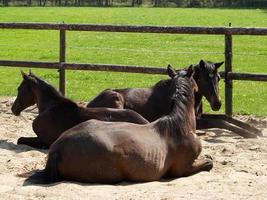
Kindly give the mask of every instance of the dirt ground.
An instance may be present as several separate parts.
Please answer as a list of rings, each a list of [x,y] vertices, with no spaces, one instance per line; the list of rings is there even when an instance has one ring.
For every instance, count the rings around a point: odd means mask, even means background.
[[[201,136],[203,148],[202,155],[208,154],[211,155],[214,161],[214,168],[209,172],[203,172],[189,177],[170,180],[165,180],[140,184],[125,182],[115,185],[88,184],[84,184],[73,182],[63,182],[47,185],[39,185],[23,186],[25,179],[17,176],[19,174],[31,171],[37,169],[43,169],[45,162],[47,151],[34,149],[24,145],[17,145],[16,142],[20,136],[34,136],[31,126],[33,120],[36,115],[36,109],[28,109],[23,112],[21,116],[17,117],[12,114],[10,109],[14,98],[0,98],[0,199],[89,199],[151,199],[155,200],[160,199],[164,200],[171,199],[259,199],[267,199],[267,118],[261,119],[251,117],[239,116],[238,118],[247,122],[263,130],[264,136],[258,139],[245,139],[231,132],[216,129],[208,130]]]

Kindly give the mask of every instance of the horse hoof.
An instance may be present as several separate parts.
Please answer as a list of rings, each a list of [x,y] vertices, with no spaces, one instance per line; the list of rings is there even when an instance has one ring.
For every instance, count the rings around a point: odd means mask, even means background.
[[[206,171],[210,171],[213,167],[213,161],[210,159],[205,159],[205,163],[203,167],[203,170]]]
[[[207,154],[204,155],[206,159],[208,159],[213,160],[212,156]]]
[[[24,139],[25,138],[21,137],[17,140],[17,144],[24,144]]]

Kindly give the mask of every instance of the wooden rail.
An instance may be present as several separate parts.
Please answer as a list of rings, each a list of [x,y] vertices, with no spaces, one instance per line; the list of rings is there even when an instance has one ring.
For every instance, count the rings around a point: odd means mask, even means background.
[[[180,27],[174,26],[142,26],[108,25],[83,24],[60,24],[38,23],[0,23],[0,28],[11,29],[24,29],[47,30],[57,30],[80,31],[84,31],[107,32],[123,32],[146,33],[158,33],[181,34],[209,34],[216,35],[214,34],[225,35],[267,35],[267,28],[249,28],[215,27],[200,27],[178,26]]]
[[[73,70],[77,70],[102,71],[121,72],[132,73],[155,74],[166,74],[166,68],[162,68],[153,66],[135,66],[121,65],[99,64],[85,64],[69,63],[47,62],[42,62],[22,61],[18,61],[0,60],[0,66],[19,67],[43,68],[46,69],[56,69]],[[228,79],[231,80],[257,81],[267,81],[267,74],[242,73],[238,73],[230,72],[228,74]],[[220,72],[221,77],[225,79],[225,72]]]
[[[136,73],[159,74],[166,74],[166,68],[135,66],[100,64],[88,64],[66,63],[66,31],[84,31],[107,32],[121,32],[144,33],[180,34],[202,34],[221,35],[225,35],[225,72],[221,72],[221,74],[225,79],[225,107],[226,115],[232,116],[233,80],[267,81],[267,74],[237,73],[232,72],[232,61],[233,57],[232,48],[233,44],[232,35],[256,35],[267,36],[267,28],[250,28],[216,27],[208,27],[166,26],[132,26],[110,25],[79,24],[60,24],[38,23],[0,23],[0,28],[5,29],[16,29],[51,30],[59,30],[59,62],[42,62],[20,61],[0,60],[0,66],[21,67],[43,68],[52,69],[59,69],[60,76],[59,87],[62,94],[65,94],[65,70],[85,70],[102,71],[125,72]]]

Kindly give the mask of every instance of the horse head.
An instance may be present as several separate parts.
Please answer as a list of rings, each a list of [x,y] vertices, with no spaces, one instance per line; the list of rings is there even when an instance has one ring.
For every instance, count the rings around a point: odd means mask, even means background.
[[[199,90],[198,92],[206,98],[210,104],[212,110],[217,111],[221,108],[221,101],[219,93],[219,86],[220,76],[218,72],[218,69],[224,62],[215,63],[207,61],[201,60],[198,64],[194,66],[195,69],[194,78],[198,86]]]
[[[33,93],[32,86],[35,84],[37,84],[37,80],[33,77],[32,78],[31,73],[28,75],[22,71],[21,72],[23,79],[17,90],[18,90],[18,93],[16,98],[13,104],[11,109],[14,115],[20,115],[21,111],[22,111],[28,107],[34,105],[35,103],[34,95]]]

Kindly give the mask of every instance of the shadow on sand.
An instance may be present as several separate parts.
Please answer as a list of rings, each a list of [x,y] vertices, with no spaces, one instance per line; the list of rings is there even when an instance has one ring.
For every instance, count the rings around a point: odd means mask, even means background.
[[[33,150],[38,151],[43,153],[47,153],[48,151],[49,150],[41,149],[33,148],[29,146],[25,145],[20,145],[14,144],[14,143],[9,141],[6,139],[2,140],[0,140],[0,148],[3,149],[4,149],[16,152],[16,153],[20,153],[24,152],[33,151]]]

